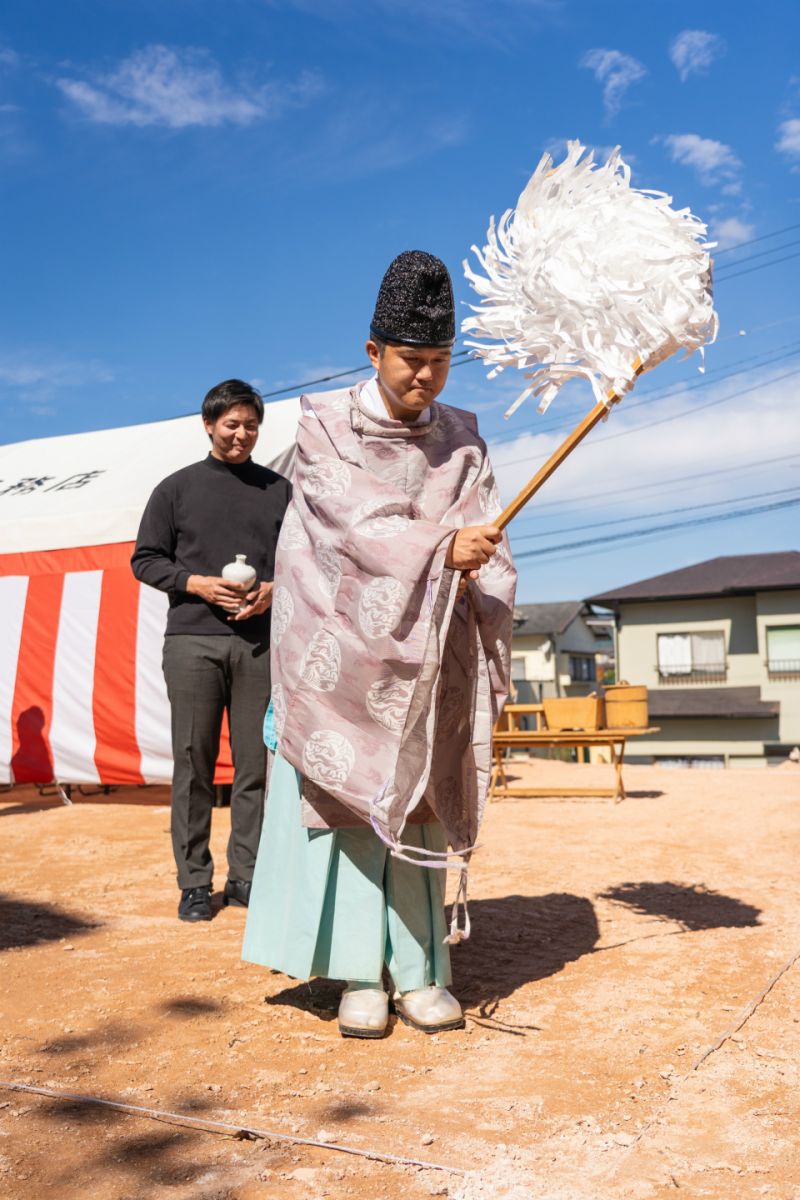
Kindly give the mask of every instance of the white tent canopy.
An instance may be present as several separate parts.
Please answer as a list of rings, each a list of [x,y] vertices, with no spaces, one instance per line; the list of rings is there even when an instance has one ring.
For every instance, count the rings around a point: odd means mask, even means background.
[[[166,782],[171,778],[170,717],[160,663],[168,596],[136,582],[128,564],[142,512],[154,487],[167,475],[206,456],[210,447],[199,415],[124,428],[33,440],[0,447],[0,623],[0,782],[115,784]],[[298,397],[268,405],[254,459],[286,475],[290,472],[300,406]],[[224,735],[217,781],[230,780],[229,750]]]
[[[56,549],[134,541],[145,503],[156,484],[166,476],[208,454],[209,443],[199,415],[125,427],[38,439],[0,446],[0,553]],[[298,397],[265,405],[265,418],[253,459],[282,472],[291,456],[300,409]]]

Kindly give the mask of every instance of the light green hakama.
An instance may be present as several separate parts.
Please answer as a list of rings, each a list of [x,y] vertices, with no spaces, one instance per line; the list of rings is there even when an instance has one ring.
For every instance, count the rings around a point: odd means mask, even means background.
[[[443,942],[448,932],[444,913],[445,871],[425,868],[394,858],[369,826],[312,830],[301,826],[299,774],[288,762],[275,753],[247,918],[242,957],[301,980],[319,976],[379,986],[385,964],[398,991],[407,992],[435,984],[446,988],[451,982],[449,946]],[[440,824],[408,825],[403,833],[406,843],[440,852],[447,849]]]

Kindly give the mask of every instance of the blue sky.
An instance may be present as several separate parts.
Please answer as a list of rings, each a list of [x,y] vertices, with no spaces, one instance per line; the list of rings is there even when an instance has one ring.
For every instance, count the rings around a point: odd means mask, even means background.
[[[0,28],[0,168],[3,174],[3,312],[0,327],[0,394],[4,442],[191,413],[211,383],[232,375],[253,379],[267,392],[360,364],[376,288],[388,260],[404,248],[428,248],[448,261],[460,303],[471,299],[460,265],[473,242],[482,244],[489,216],[512,206],[543,151],[574,137],[601,149],[620,143],[638,186],[665,189],[708,221],[720,244],[717,298],[722,330],[701,377],[695,360],[659,367],[572,459],[513,529],[524,601],[575,598],[718,554],[797,548],[797,508],[767,508],[799,496],[800,298],[795,284],[800,240],[800,10],[792,0],[730,5],[539,0],[294,0],[74,0],[6,1]],[[543,418],[527,405],[506,423],[501,416],[519,380],[488,381],[480,364],[454,367],[446,399],[478,412],[506,500],[593,401],[588,388],[571,385]],[[749,516],[597,543],[598,537],[751,508],[765,509]]]

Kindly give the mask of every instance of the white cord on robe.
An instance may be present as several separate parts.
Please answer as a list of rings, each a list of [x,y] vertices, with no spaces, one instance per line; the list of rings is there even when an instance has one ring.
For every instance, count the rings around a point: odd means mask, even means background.
[[[478,847],[477,843],[462,850],[435,851],[405,844],[386,834],[373,814],[369,817],[373,830],[379,838],[389,849],[392,857],[411,864],[430,869],[459,870],[459,880],[457,892],[453,902],[449,934],[443,940],[444,944],[458,944],[469,939],[471,928],[471,923],[468,908],[468,877],[470,856]],[[464,914],[464,926],[460,929],[458,920],[460,909]],[[453,858],[457,859],[456,863],[448,860]],[[419,858],[411,857],[418,854]]]

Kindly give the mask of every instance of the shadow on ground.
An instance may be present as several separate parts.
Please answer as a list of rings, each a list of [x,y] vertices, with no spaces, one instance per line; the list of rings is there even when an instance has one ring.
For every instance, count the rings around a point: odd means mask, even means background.
[[[56,808],[61,808],[65,807],[62,800],[58,799],[52,801],[48,801],[14,804],[10,805],[0,804],[0,817],[15,815],[37,813]]]
[[[223,1006],[220,1001],[212,998],[196,997],[176,997],[159,1004],[159,1010],[166,1015],[186,1019],[222,1012]]]
[[[600,894],[600,898],[626,905],[638,913],[680,923],[687,931],[721,928],[749,927],[759,925],[761,910],[730,896],[708,889],[701,885],[686,885],[666,881],[654,882],[623,883]]]
[[[36,1108],[37,1124],[57,1134],[66,1129],[91,1128],[98,1136],[94,1154],[84,1158],[75,1177],[75,1163],[64,1169],[70,1173],[53,1182],[67,1186],[69,1195],[111,1195],[104,1189],[117,1185],[113,1192],[115,1196],[128,1196],[127,1185],[135,1187],[136,1198],[149,1195],[156,1186],[175,1187],[192,1183],[208,1173],[213,1161],[214,1140],[201,1130],[166,1128],[135,1116],[77,1099],[47,1100]],[[183,1094],[170,1097],[164,1107],[169,1110],[201,1117],[215,1106],[211,1098]],[[79,1194],[69,1189],[81,1186]],[[219,1196],[219,1191],[208,1194]]]
[[[88,921],[51,904],[24,900],[19,900],[0,894],[0,951],[12,948],[38,944],[83,934],[99,927],[100,923]]]
[[[525,786],[529,783],[542,791],[536,798],[549,802],[565,803],[566,802],[609,803],[610,797],[599,794],[590,797],[569,794],[568,787],[563,781],[553,782],[553,795],[548,795],[545,790],[549,785],[531,780],[530,774],[522,774],[506,767],[505,774],[508,786]],[[625,799],[658,799],[666,793],[661,789],[631,790],[625,789]],[[521,800],[525,797],[510,797],[500,794],[494,798],[493,803],[505,803]],[[576,787],[584,786],[576,774],[572,780]],[[604,785],[598,783],[598,787],[612,787],[612,781],[610,776]],[[611,764],[605,764],[611,770]]]
[[[599,939],[599,928],[593,905],[589,899],[567,893],[552,893],[541,896],[514,895],[493,899],[476,900],[470,903],[472,930],[470,940],[452,954],[455,993],[466,1008],[476,1008],[482,1017],[490,1017],[500,1001],[524,985],[557,974],[568,963],[592,952]]]
[[[453,990],[466,1009],[476,1009],[480,1018],[489,1021],[501,1000],[524,985],[557,973],[568,963],[592,952],[599,939],[599,929],[593,906],[589,899],[565,893],[533,897],[515,895],[494,899],[476,900],[469,903],[472,928],[471,938],[452,954],[454,979]],[[335,1020],[344,984],[328,979],[313,979],[286,988],[274,995],[265,997],[267,1005],[292,1005],[327,1021]],[[536,1026],[506,1027],[508,1032],[523,1032]]]
[[[343,982],[322,978],[315,978],[307,982],[302,982],[287,988],[272,996],[265,996],[266,1005],[288,1005],[310,1013],[325,1021],[330,1021],[336,1018],[341,995],[345,985]]]

